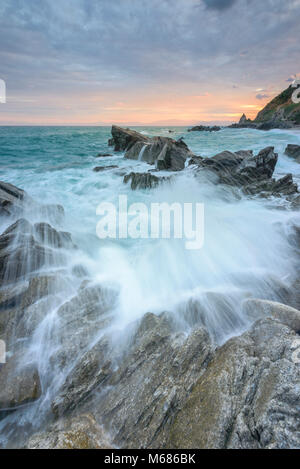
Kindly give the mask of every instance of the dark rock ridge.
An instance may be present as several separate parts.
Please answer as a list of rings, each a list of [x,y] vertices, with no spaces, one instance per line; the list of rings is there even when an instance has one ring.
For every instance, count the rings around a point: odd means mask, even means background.
[[[132,147],[132,145],[138,141],[146,143],[149,141],[149,138],[145,136],[140,133],[135,131],[128,128],[126,129],[113,125],[111,131],[112,137],[109,141],[109,145],[114,147],[114,151],[125,151]]]
[[[182,141],[177,141],[167,137],[157,137],[149,138],[135,131],[128,129],[124,129],[114,126],[112,128],[112,133],[113,137],[109,144],[115,144],[115,147],[122,151],[126,151],[125,158],[136,160],[140,159],[150,164],[155,164],[159,170],[167,170],[178,171],[184,169],[186,160],[194,155],[192,153],[188,148],[186,144]]]
[[[45,218],[51,222],[60,223],[64,216],[64,208],[60,205],[42,205],[38,204],[24,191],[6,182],[0,181],[0,216],[16,217],[20,217],[27,213],[33,213],[37,216],[38,215]]]
[[[265,196],[278,195],[286,196],[298,193],[297,185],[293,181],[292,175],[289,174],[276,181],[272,177],[278,158],[278,154],[274,152],[274,147],[267,147],[254,156],[251,150],[243,150],[235,152],[224,151],[210,158],[193,157],[189,162],[190,165],[195,165],[200,170],[208,170],[217,175],[219,183],[229,185],[240,187],[246,194],[251,195],[260,194]]]
[[[93,168],[93,171],[96,172],[103,172],[109,170],[118,168],[118,166],[116,165],[110,165],[106,166],[100,166]]]
[[[282,129],[287,129],[300,125],[300,103],[294,103],[292,100],[292,95],[299,86],[295,87],[291,85],[272,100],[259,112],[254,120],[247,119],[244,113],[239,122],[228,127],[235,128],[252,128],[260,130],[269,130],[277,128]]]
[[[299,163],[300,163],[300,146],[298,145],[289,144],[286,148],[285,150],[285,154],[290,157],[294,159]]]
[[[221,127],[217,126],[209,126],[199,125],[194,127],[193,127],[190,129],[188,129],[188,132],[195,131],[206,131],[210,132],[219,131],[221,130]]]
[[[152,174],[148,173],[136,173],[132,172],[124,176],[123,182],[126,184],[130,182],[131,184],[131,188],[132,190],[141,189],[149,189],[157,187],[160,183],[167,181],[170,181],[170,177],[158,177]]]

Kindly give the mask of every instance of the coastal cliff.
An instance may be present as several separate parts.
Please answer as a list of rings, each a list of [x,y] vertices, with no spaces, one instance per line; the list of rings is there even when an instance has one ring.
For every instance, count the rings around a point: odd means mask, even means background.
[[[292,96],[296,89],[300,88],[300,85],[296,86],[290,85],[290,86],[273,99],[259,112],[254,120],[248,119],[243,115],[238,123],[231,126],[233,128],[255,128],[259,130],[269,130],[275,128],[292,128],[300,125],[300,103],[293,103]]]

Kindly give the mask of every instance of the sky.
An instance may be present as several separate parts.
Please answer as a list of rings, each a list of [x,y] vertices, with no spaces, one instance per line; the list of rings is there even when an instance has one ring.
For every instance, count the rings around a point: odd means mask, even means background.
[[[200,123],[222,124],[237,121],[243,112],[251,118],[273,97],[290,84],[294,77],[300,77],[300,0],[0,0],[0,78],[6,82],[6,104],[0,103],[0,125],[163,125],[190,125]]]

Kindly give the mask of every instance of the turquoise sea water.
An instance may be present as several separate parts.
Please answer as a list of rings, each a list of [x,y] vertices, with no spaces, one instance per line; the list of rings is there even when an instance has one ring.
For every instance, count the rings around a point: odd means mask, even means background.
[[[281,280],[291,278],[293,271],[293,262],[289,257],[289,247],[278,232],[278,222],[286,227],[296,214],[273,209],[269,201],[228,200],[216,186],[206,181],[196,183],[187,170],[181,173],[171,187],[160,188],[153,191],[131,191],[129,185],[123,185],[123,175],[131,170],[146,172],[151,168],[147,163],[125,160],[122,153],[114,153],[107,143],[110,136],[110,127],[0,127],[0,179],[11,183],[26,190],[33,198],[42,203],[58,203],[64,206],[66,214],[64,229],[70,231],[82,254],[82,262],[86,263],[95,279],[106,280],[117,282],[121,289],[120,318],[126,322],[150,310],[158,311],[173,308],[200,289],[232,289],[240,288],[232,278],[253,277],[248,288],[258,295],[256,279],[267,272],[267,276],[275,275]],[[201,202],[205,204],[205,246],[198,252],[188,252],[180,240],[99,240],[96,235],[97,216],[96,209],[99,203],[106,201],[118,203],[118,194],[126,194],[130,203],[138,201],[149,203],[155,200],[173,202]],[[271,144],[279,154],[275,177],[291,172],[300,184],[300,165],[283,154],[287,143],[300,143],[300,134],[295,131],[276,130],[265,132],[248,129],[223,129],[219,132],[187,132],[187,128],[177,127],[140,127],[135,129],[149,136],[162,135],[177,138],[182,137],[196,155],[211,156],[223,150],[251,149],[255,152]],[[97,173],[92,171],[96,165],[117,165],[120,169]],[[111,158],[95,158],[99,152],[113,153]]]

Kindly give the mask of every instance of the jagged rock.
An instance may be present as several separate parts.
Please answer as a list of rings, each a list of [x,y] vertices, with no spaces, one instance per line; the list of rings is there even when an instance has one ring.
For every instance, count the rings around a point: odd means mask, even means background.
[[[111,131],[112,135],[112,139],[109,140],[109,145],[114,147],[114,151],[126,151],[134,144],[138,141],[145,142],[145,143],[149,141],[148,137],[147,137],[140,133],[130,129],[126,129],[113,125]]]
[[[57,231],[48,223],[36,223],[34,226],[36,236],[39,241],[45,244],[55,248],[74,248],[76,247],[73,243],[71,236],[71,234],[67,232]]]
[[[207,131],[211,132],[216,131],[220,131],[221,129],[221,127],[217,126],[210,126],[198,125],[200,126],[196,126],[190,129],[188,129],[188,132],[195,131]]]
[[[296,145],[288,144],[285,150],[285,154],[294,159],[298,162],[300,163],[300,145]]]
[[[182,408],[178,413],[172,425],[166,447],[171,448],[212,448],[216,449],[223,448],[249,449],[262,448],[300,448],[299,415],[299,399],[300,369],[295,350],[300,345],[299,336],[288,327],[274,320],[266,319],[256,322],[249,332],[230,340],[216,351],[216,355],[209,364],[205,372],[194,387]]]
[[[38,372],[36,366],[31,364],[25,366],[22,362],[22,354],[18,353],[8,359],[7,363],[0,368],[0,411],[12,410],[20,406],[36,401],[41,395],[41,386]]]
[[[243,192],[246,194],[252,194],[250,195],[259,194],[265,197],[272,196],[285,196],[292,195],[298,193],[298,186],[293,181],[292,174],[288,174],[278,180],[272,179],[265,180],[246,185],[243,188]]]
[[[59,295],[62,291],[66,292],[72,290],[72,286],[63,276],[56,274],[51,275],[41,275],[16,285],[10,286],[0,290],[0,337],[11,347],[19,338],[28,338],[45,316],[59,301]]]
[[[131,188],[132,190],[141,189],[148,189],[157,187],[159,184],[165,181],[170,180],[170,178],[166,177],[158,177],[152,174],[148,173],[137,173],[131,172],[131,173],[124,176],[123,182],[126,184],[130,182],[131,182]]]
[[[36,223],[33,227],[26,219],[20,219],[5,230],[5,231],[0,237],[0,279],[4,285],[21,279],[32,273],[37,271],[43,267],[57,267],[64,264],[65,260],[64,254],[53,251],[51,248],[75,248],[70,234],[66,232],[58,232],[52,226],[47,223]]]
[[[113,155],[109,153],[100,153],[95,156],[97,157],[112,157]]]
[[[100,166],[93,168],[93,171],[96,172],[103,172],[107,170],[119,168],[118,167],[117,165],[110,165],[108,166],[100,167]]]
[[[189,166],[194,165],[201,165],[201,164],[204,159],[203,157],[199,156],[195,156],[189,159],[188,164]]]
[[[249,120],[249,118],[248,120],[246,116],[243,112],[243,114],[240,119],[239,122],[239,124],[246,124]]]
[[[235,153],[228,151],[224,151],[210,158],[207,158],[201,163],[208,166],[213,165],[215,169],[219,168],[221,169],[225,167],[237,167],[244,159],[244,157],[237,153]]]
[[[27,195],[24,191],[16,187],[11,184],[1,181],[0,182],[0,215],[11,215],[14,213],[19,214],[23,211],[24,201]]]
[[[83,450],[90,449],[108,449],[112,448],[108,435],[104,431],[97,423],[93,416],[90,414],[84,414],[77,417],[63,419],[51,425],[46,431],[39,433],[33,435],[26,444],[24,449],[79,449]]]
[[[115,149],[126,151],[125,157],[129,159],[134,159],[136,160],[140,158],[150,164],[156,164],[158,169],[169,169],[174,171],[178,171],[184,169],[186,159],[192,157],[193,155],[183,141],[177,141],[167,137],[159,137],[149,138],[135,131],[128,129],[123,129],[119,127],[113,126],[112,131],[113,138],[110,143],[115,145]]]
[[[194,156],[187,146],[182,140],[178,141],[172,139],[168,137],[155,137],[145,142],[136,142],[126,153],[124,157],[136,160],[140,158],[144,161],[150,164],[156,164],[156,167],[160,170],[169,170],[178,171],[184,169],[186,160]]]
[[[251,180],[255,179],[256,180],[258,179],[271,178],[273,174],[278,158],[278,154],[274,152],[274,147],[270,146],[260,151],[257,156],[245,158],[243,160],[237,169],[237,172]]]
[[[68,413],[87,400],[87,408],[90,404],[88,399],[92,399],[96,418],[109,428],[115,444],[122,447],[161,447],[167,438],[169,426],[174,416],[189,394],[195,382],[204,371],[213,351],[207,332],[203,328],[193,332],[188,336],[174,333],[171,319],[165,314],[158,316],[149,313],[144,316],[130,342],[129,351],[116,361],[115,348],[111,347],[108,341],[104,338],[90,351],[82,359],[73,370],[52,406],[56,416]],[[98,394],[92,393],[97,388]]]
[[[274,152],[274,147],[267,147],[259,152],[258,155],[254,156],[251,151],[240,151],[236,153],[225,151],[211,158],[206,158],[199,162],[199,168],[209,169],[218,175],[220,183],[239,186],[243,186],[267,180],[271,178],[273,174],[278,158],[278,154]]]
[[[27,274],[31,274],[46,266],[58,266],[63,263],[63,256],[58,258],[54,254],[51,249],[43,247],[36,242],[33,237],[29,237],[26,242],[19,245],[15,248],[9,249],[4,249],[0,251],[0,279],[3,284],[8,284],[25,278]]]

